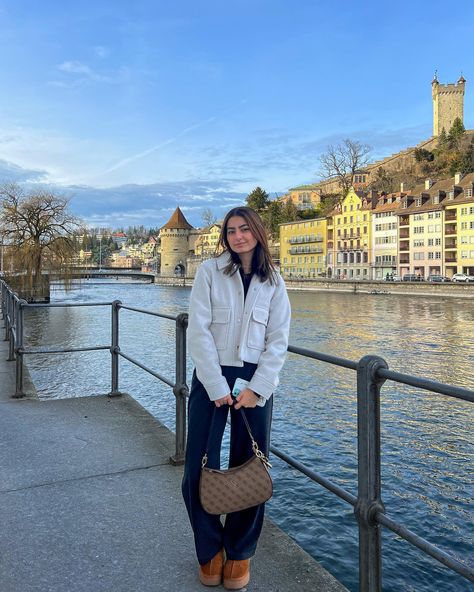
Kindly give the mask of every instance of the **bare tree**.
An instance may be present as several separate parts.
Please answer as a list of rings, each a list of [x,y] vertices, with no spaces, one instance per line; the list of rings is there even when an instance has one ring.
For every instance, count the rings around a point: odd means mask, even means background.
[[[44,271],[60,271],[65,274],[79,245],[76,238],[82,227],[80,221],[68,211],[68,200],[53,193],[42,189],[25,192],[16,184],[6,184],[0,187],[0,196],[2,208],[0,215],[0,232],[9,252],[9,267],[15,277],[21,279],[21,290],[29,289],[35,293],[41,290]]]
[[[216,223],[217,219],[216,217],[210,208],[207,208],[202,211],[201,217],[203,222],[206,227],[209,227]]]
[[[325,153],[320,156],[321,169],[320,174],[325,180],[334,179],[338,184],[343,198],[346,196],[350,188],[354,183],[354,175],[362,170],[368,163],[368,156],[371,150],[370,146],[351,139],[346,139],[336,145],[329,145]]]

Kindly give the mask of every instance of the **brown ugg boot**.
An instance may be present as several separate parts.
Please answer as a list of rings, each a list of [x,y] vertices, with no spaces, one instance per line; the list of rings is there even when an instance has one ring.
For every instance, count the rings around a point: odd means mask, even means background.
[[[222,581],[223,565],[224,564],[223,557],[223,550],[221,549],[211,560],[204,565],[199,565],[199,579],[202,584],[206,586],[216,586],[220,585]]]
[[[247,585],[250,579],[250,559],[244,560],[226,560],[224,567],[224,572],[223,576],[224,580],[224,587],[229,590],[237,590],[242,588]]]

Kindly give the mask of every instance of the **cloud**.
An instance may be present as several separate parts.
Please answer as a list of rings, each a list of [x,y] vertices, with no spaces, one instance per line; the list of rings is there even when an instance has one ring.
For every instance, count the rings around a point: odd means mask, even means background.
[[[128,79],[130,72],[128,68],[122,67],[113,74],[103,74],[99,73],[86,64],[76,60],[70,60],[57,65],[57,70],[67,76],[79,76],[71,81],[70,79],[54,80],[49,82],[50,85],[64,87],[77,86],[86,82],[101,82],[111,84],[123,83]]]
[[[36,170],[23,168],[11,162],[0,159],[0,183],[15,182],[36,182],[45,181],[48,175],[46,171]]]
[[[191,126],[187,127],[179,132],[173,137],[169,138],[150,148],[138,153],[125,158],[115,164],[98,175],[98,176],[102,176],[114,171],[132,162],[145,157],[162,148],[173,143],[190,132],[200,128],[216,120],[216,116],[211,116],[205,120]]]
[[[99,45],[92,48],[95,55],[102,59],[106,58],[110,55],[111,51],[109,48],[102,46]]]
[[[145,185],[127,185],[105,188],[97,188],[86,186],[71,186],[64,188],[71,197],[71,209],[91,226],[125,226],[131,224],[143,224],[147,226],[160,226],[166,223],[175,208],[179,205],[191,224],[195,226],[202,225],[201,215],[204,209],[210,208],[217,217],[223,217],[226,211],[235,205],[243,204],[247,193],[234,191],[235,179],[223,179],[218,181],[204,180],[192,180],[157,183]]]

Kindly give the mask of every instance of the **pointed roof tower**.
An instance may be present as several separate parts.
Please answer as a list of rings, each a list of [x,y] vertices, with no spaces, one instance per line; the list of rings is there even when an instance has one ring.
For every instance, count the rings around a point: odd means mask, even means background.
[[[194,229],[188,222],[179,207],[177,207],[173,214],[165,225],[160,228],[164,229]]]

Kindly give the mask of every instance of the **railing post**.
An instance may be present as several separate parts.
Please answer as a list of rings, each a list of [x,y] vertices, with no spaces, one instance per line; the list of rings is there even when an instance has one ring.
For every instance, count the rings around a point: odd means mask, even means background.
[[[0,283],[1,289],[1,308],[2,320],[6,319],[5,318],[5,303],[6,291],[6,287],[4,282],[3,279]]]
[[[119,353],[120,349],[119,344],[119,313],[122,301],[116,300],[112,302],[111,311],[111,322],[112,326],[111,335],[111,391],[108,396],[119,396],[122,394],[119,390]]]
[[[5,295],[4,308],[4,320],[5,332],[4,341],[5,341],[9,340],[10,318],[9,314],[10,315],[9,311],[10,307],[10,298],[11,294],[8,290]]]
[[[16,330],[16,300],[15,296],[11,292],[9,302],[9,355],[7,361],[15,361],[15,352]]]
[[[25,396],[23,389],[23,356],[24,334],[23,330],[24,324],[24,305],[27,302],[23,300],[16,300],[16,327],[15,331],[16,341],[15,347],[16,361],[16,389],[13,398],[21,398]]]
[[[359,592],[382,592],[382,567],[381,528],[375,517],[377,512],[384,511],[381,495],[381,458],[380,435],[380,389],[385,379],[376,378],[377,369],[389,367],[383,358],[375,356],[365,356],[358,362],[357,373],[358,447],[358,499],[354,510],[359,526]]]
[[[173,389],[176,399],[176,444],[174,456],[170,457],[170,463],[176,465],[180,465],[184,463],[186,440],[186,410],[188,390],[186,382],[186,332],[188,320],[188,313],[180,313],[176,319],[176,378],[175,385]]]

